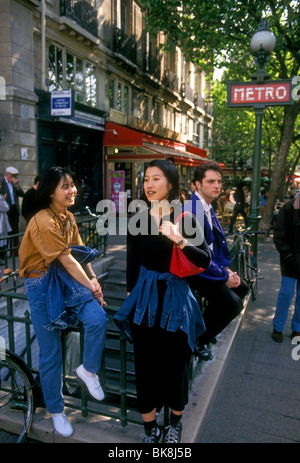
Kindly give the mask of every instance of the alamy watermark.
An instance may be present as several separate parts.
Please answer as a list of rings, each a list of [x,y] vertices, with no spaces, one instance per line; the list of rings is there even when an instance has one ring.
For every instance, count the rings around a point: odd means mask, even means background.
[[[291,356],[292,354],[292,359],[296,361],[299,360],[300,360],[300,336],[294,336],[292,339],[292,345],[296,345],[292,350]]]
[[[0,76],[0,100],[6,100],[6,82],[4,78],[5,77]]]
[[[292,79],[292,85],[294,86],[292,92],[292,97],[294,101],[299,101],[300,99],[300,76],[294,76]]]
[[[158,227],[154,220],[150,221],[150,214],[144,213],[149,207],[146,202],[138,199],[131,201],[127,208],[127,196],[125,192],[122,202],[122,206],[123,213],[118,214],[115,201],[109,200],[103,200],[98,203],[96,208],[96,212],[101,214],[98,219],[96,225],[97,233],[102,236],[109,235],[126,235],[128,230],[131,235],[158,235],[159,231]],[[179,220],[177,226],[179,234],[183,235],[188,239],[188,245],[199,246],[203,243],[204,237],[203,228],[204,230],[204,213],[201,201],[196,201],[196,204],[192,211],[197,220]],[[170,216],[173,211],[175,219],[181,217],[182,211],[182,202],[175,200],[169,203],[167,200],[160,201],[156,200],[151,202],[150,211],[152,216],[158,216],[160,212],[164,222],[170,222]],[[170,234],[171,226],[164,231],[166,235]],[[132,215],[128,220],[127,213]],[[184,204],[190,203],[185,201]]]
[[[0,337],[0,360],[4,360],[5,358],[5,353],[6,345],[5,338],[1,336]]]

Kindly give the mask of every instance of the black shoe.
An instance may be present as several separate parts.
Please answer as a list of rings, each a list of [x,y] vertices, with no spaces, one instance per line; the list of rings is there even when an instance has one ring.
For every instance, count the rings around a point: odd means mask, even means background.
[[[208,361],[213,359],[213,356],[209,349],[203,345],[196,345],[194,351],[194,355],[198,357],[199,359],[204,361]]]
[[[283,340],[283,333],[275,330],[273,328],[272,339],[276,342],[281,343]]]
[[[293,339],[295,337],[299,337],[299,340],[297,340],[297,344],[300,344],[300,332],[293,331],[291,335],[291,339]]]
[[[157,426],[154,426],[151,430],[150,436],[146,434],[144,443],[161,443],[163,440],[163,433],[161,429]]]
[[[182,423],[180,422],[175,426],[170,425],[165,428],[165,434],[164,443],[180,443],[181,436],[182,430]]]

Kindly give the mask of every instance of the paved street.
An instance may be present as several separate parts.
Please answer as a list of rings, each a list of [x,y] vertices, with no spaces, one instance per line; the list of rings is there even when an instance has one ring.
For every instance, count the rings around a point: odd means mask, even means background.
[[[202,425],[197,441],[203,443],[291,443],[300,442],[300,362],[292,359],[292,349],[298,349],[291,345],[290,333],[291,335],[290,321],[292,314],[291,310],[284,334],[284,340],[282,344],[275,343],[271,338],[272,328],[272,320],[280,283],[279,257],[272,240],[270,237],[259,246],[259,262],[264,278],[259,284],[259,291],[258,298],[249,308],[228,357],[225,370],[216,390],[214,400]]]

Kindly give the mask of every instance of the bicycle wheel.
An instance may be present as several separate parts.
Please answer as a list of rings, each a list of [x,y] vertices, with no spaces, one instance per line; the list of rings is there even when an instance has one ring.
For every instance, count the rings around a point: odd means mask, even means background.
[[[24,442],[31,426],[34,410],[34,405],[33,390],[35,386],[35,382],[26,364],[17,356],[11,352],[2,350],[0,353],[0,414],[6,415],[7,420],[13,421],[14,425],[13,433],[18,432],[16,439],[16,443],[20,443]]]

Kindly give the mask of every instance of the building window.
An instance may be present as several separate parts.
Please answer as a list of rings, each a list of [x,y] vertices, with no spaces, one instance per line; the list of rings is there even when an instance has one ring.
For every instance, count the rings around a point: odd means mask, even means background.
[[[86,63],[86,80],[85,78],[86,86],[86,104],[87,104],[94,107],[96,106],[96,91],[97,87],[96,76],[96,70],[95,66],[89,63]]]
[[[75,93],[75,101],[95,107],[96,105],[96,95],[97,91],[96,78],[96,70],[95,66],[85,60],[79,58],[68,52],[53,45],[50,45],[49,50],[49,92],[60,89],[73,89]]]
[[[193,143],[199,146],[200,140],[200,124],[199,122],[194,120],[193,123]]]
[[[110,108],[116,109],[123,112],[129,114],[130,112],[129,86],[120,81],[116,78],[111,78],[109,81],[109,100]]]
[[[115,88],[114,82],[115,84],[115,80],[114,79],[110,79],[109,82],[109,104],[110,108],[114,108],[115,91],[114,86]]]
[[[53,45],[50,45],[49,50],[49,91],[52,91],[56,89],[63,89],[63,54],[62,49],[58,48]]]

